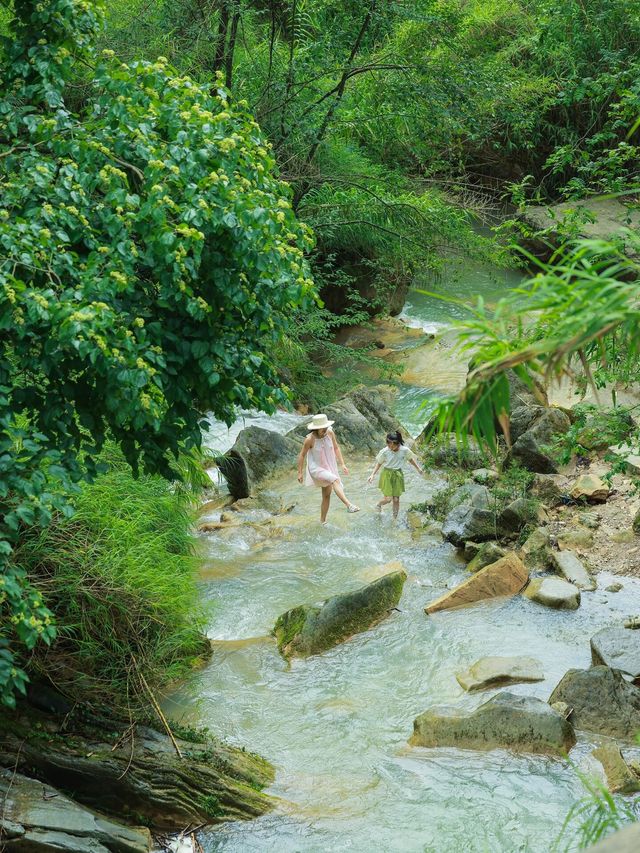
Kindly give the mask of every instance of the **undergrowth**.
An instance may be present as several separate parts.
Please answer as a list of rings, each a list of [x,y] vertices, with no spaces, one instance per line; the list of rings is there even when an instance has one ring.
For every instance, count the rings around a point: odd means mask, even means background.
[[[186,673],[208,649],[203,634],[205,615],[196,584],[197,564],[190,529],[193,517],[195,464],[190,464],[185,483],[172,484],[157,476],[133,477],[125,462],[116,453],[107,454],[110,471],[84,487],[75,501],[75,514],[70,518],[59,517],[45,530],[24,540],[15,555],[56,617],[57,637],[51,647],[39,647],[27,663],[31,679],[45,678],[69,698],[97,707],[109,707],[118,712],[139,712],[150,707],[149,692]]]
[[[638,410],[636,406],[632,409],[620,406],[610,409],[603,409],[587,403],[574,406],[572,410],[573,421],[569,429],[559,437],[552,449],[553,455],[560,464],[566,464],[575,456],[589,456],[594,451],[629,441],[635,436],[637,441],[637,429],[631,413]]]

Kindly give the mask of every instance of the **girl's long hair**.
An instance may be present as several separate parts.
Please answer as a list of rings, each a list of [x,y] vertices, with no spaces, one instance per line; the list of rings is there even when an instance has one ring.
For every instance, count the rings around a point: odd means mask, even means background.
[[[396,442],[401,445],[405,445],[404,444],[403,438],[401,433],[398,429],[397,431],[387,433],[386,440],[392,442]]]

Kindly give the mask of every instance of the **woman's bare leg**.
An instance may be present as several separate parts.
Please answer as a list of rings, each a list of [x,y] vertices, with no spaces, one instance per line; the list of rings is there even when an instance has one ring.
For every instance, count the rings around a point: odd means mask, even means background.
[[[398,497],[394,497],[392,498],[393,504],[393,509],[392,507],[393,514],[393,518],[397,520],[399,510],[400,498]]]
[[[351,505],[345,494],[342,486],[339,481],[335,481],[332,485],[332,487],[340,501],[347,507]]]
[[[320,518],[322,524],[326,521],[328,510],[329,510],[332,487],[333,486],[330,485],[322,487],[321,511]]]
[[[376,508],[380,511],[381,511],[382,507],[392,501],[392,497],[383,497],[383,499],[376,504]]]

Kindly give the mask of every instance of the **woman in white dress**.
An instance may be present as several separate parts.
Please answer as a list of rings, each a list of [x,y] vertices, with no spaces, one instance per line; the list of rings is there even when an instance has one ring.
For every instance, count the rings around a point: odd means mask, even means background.
[[[322,489],[320,521],[325,525],[332,492],[333,491],[346,507],[348,512],[353,513],[359,511],[359,507],[349,501],[346,496],[338,470],[338,462],[344,473],[348,474],[337,439],[331,427],[334,422],[329,420],[325,414],[316,414],[307,426],[309,434],[305,440],[298,458],[298,481],[308,486],[314,485]],[[303,468],[306,458],[306,476],[303,476]]]

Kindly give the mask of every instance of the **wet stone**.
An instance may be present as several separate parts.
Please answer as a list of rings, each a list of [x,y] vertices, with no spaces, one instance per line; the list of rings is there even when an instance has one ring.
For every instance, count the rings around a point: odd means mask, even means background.
[[[580,591],[570,583],[558,578],[533,578],[525,590],[524,595],[531,600],[540,604],[556,609],[576,610],[580,603]]]
[[[559,578],[533,578],[524,592],[527,598],[538,603],[559,610],[577,610],[580,605],[580,590],[572,584]]]
[[[449,746],[465,749],[485,750],[504,748],[533,753],[566,753],[576,741],[572,725],[546,703],[536,698],[502,692],[471,712],[451,707],[429,709],[414,720],[414,734],[409,741],[412,746],[434,747]]]
[[[536,659],[528,657],[509,657],[489,656],[478,660],[471,667],[455,674],[457,681],[464,690],[469,691],[486,689],[501,685],[525,682],[534,682],[544,680],[544,675],[541,662]]]
[[[528,572],[525,567],[515,553],[511,552],[495,562],[479,570],[453,589],[449,591],[425,607],[425,613],[430,614],[438,611],[470,604],[482,600],[500,596],[515,595],[524,587],[528,578]]]
[[[632,741],[640,728],[640,689],[625,681],[621,672],[606,666],[594,666],[587,670],[572,669],[566,673],[554,690],[549,700],[550,704],[562,700],[572,708],[571,721],[576,728],[598,733],[612,737]]]
[[[597,632],[591,639],[591,647],[592,661],[594,665],[605,665],[619,670],[635,679],[640,678],[640,632],[618,625],[605,628]]]
[[[321,606],[302,605],[286,612],[278,618],[273,631],[277,641],[279,651],[286,657],[304,657],[326,651],[357,633],[367,630],[389,614],[399,602],[407,575],[404,571],[396,571],[382,577],[370,584],[352,592],[330,598]]]

